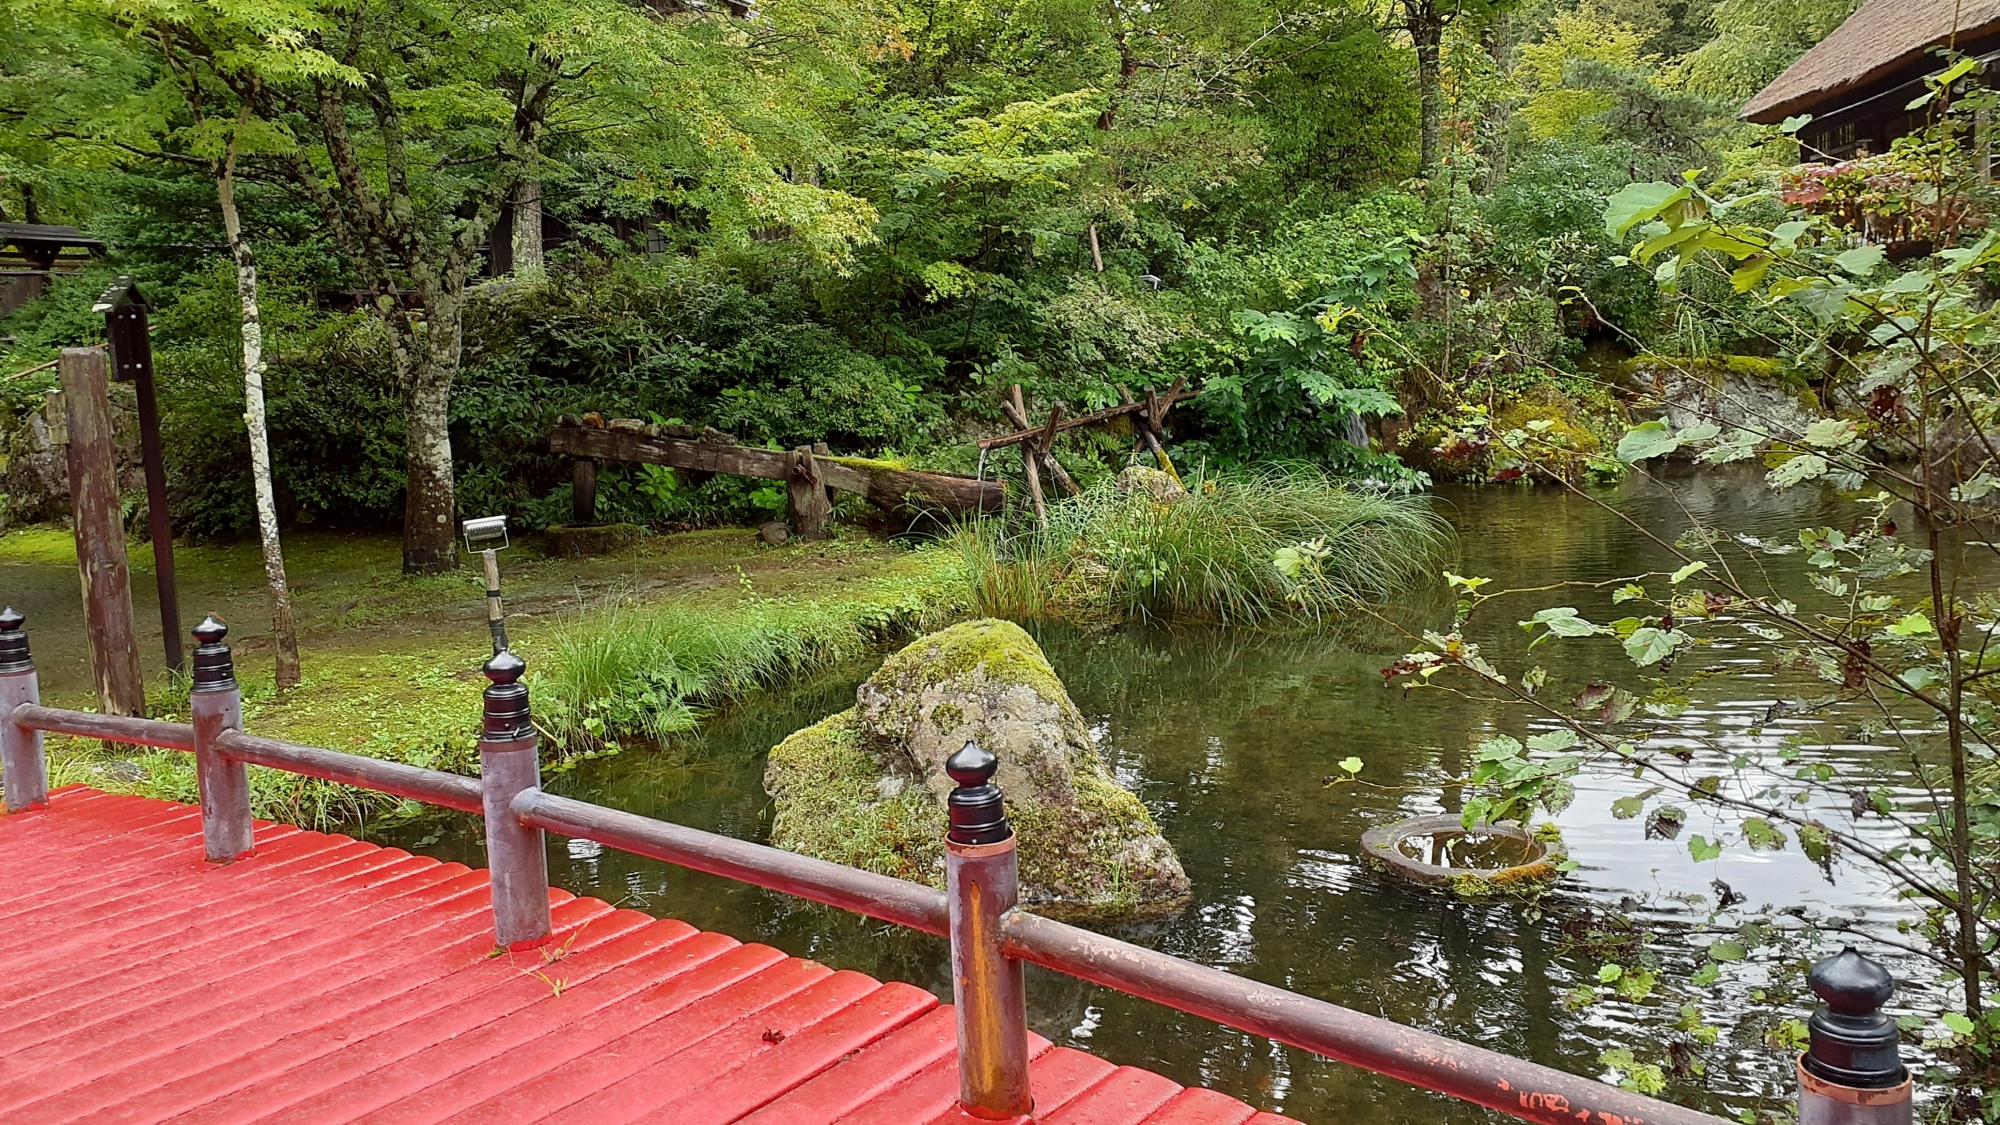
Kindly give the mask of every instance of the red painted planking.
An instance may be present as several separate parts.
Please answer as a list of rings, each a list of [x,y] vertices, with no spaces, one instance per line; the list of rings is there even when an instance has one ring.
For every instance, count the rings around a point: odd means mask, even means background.
[[[1240,1101],[1205,1089],[1185,1089],[1168,1103],[1145,1120],[1145,1125],[1244,1125],[1256,1112]]]
[[[198,813],[186,807],[71,788],[52,793],[49,809],[0,818],[0,966],[0,1115],[10,1120],[135,1125],[164,1121],[362,1123],[669,1120],[676,1125],[967,1125],[956,1107],[953,1014],[924,991],[784,956],[779,952],[551,890],[558,960],[531,953],[494,958],[485,873],[279,824],[257,826],[258,854],[227,866],[202,861]],[[1238,1102],[1035,1040],[1033,1074],[1039,1123],[1069,1125],[1279,1125]]]
[[[1139,1125],[1182,1090],[1179,1085],[1157,1074],[1129,1067],[1121,1067],[1059,1109],[1038,1113],[1040,1125]]]

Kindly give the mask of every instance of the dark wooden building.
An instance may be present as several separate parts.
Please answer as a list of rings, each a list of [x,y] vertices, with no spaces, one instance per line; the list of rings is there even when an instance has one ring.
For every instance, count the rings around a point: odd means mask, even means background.
[[[1740,116],[1752,122],[1774,125],[1796,115],[1811,114],[1814,119],[1799,132],[1808,159],[1841,160],[1885,152],[1891,141],[1922,126],[1923,117],[1904,108],[1923,91],[1923,80],[1947,67],[1946,52],[1985,58],[2000,56],[2000,0],[1868,0],[1853,15],[1745,105]]]
[[[0,222],[0,317],[43,294],[51,276],[80,269],[95,255],[104,250],[102,241],[82,235],[75,227],[25,223]]]

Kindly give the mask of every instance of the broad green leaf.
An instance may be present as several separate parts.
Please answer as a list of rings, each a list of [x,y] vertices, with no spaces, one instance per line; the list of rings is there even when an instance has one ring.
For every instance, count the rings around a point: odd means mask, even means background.
[[[1627,583],[1612,593],[1612,600],[1614,604],[1620,604],[1626,601],[1643,599],[1647,596],[1644,588],[1638,584]]]
[[[1935,628],[1926,615],[1920,612],[1913,612],[1903,617],[1887,629],[1889,633],[1902,637],[1911,637],[1928,636],[1934,634]]]
[[[1629,183],[1606,202],[1605,225],[1608,233],[1622,237],[1639,223],[1656,218],[1671,204],[1689,198],[1692,189],[1664,183]]]
[[[1617,457],[1627,463],[1634,463],[1674,452],[1679,446],[1679,439],[1664,422],[1655,420],[1646,422],[1632,428],[1621,438],[1616,447]]]
[[[1787,136],[1795,135],[1814,119],[1812,114],[1801,114],[1786,117],[1779,125],[1780,133]]]
[[[1680,634],[1670,632],[1651,626],[1644,626],[1634,631],[1623,643],[1625,651],[1635,664],[1644,667],[1658,663],[1669,655],[1678,647]]]
[[[1363,761],[1357,757],[1350,756],[1337,763],[1341,769],[1351,775],[1359,773],[1364,765]]]
[[[1675,571],[1672,575],[1670,580],[1672,584],[1677,585],[1688,578],[1695,574],[1708,569],[1708,564],[1704,561],[1697,560],[1689,563]]]
[[[1881,246],[1867,245],[1848,250],[1835,257],[1835,264],[1844,271],[1856,277],[1865,277],[1881,266],[1887,256]]]
[[[1806,481],[1823,478],[1830,467],[1825,459],[1815,454],[1802,454],[1790,458],[1771,472],[1767,479],[1774,488],[1784,489]]]
[[[1723,963],[1743,960],[1747,955],[1747,950],[1742,943],[1733,939],[1721,939],[1709,945],[1707,949],[1707,955],[1714,962]]]
[[[1808,444],[1822,448],[1836,449],[1849,445],[1858,440],[1859,436],[1854,423],[1850,420],[1829,418],[1815,421],[1807,427],[1804,438]]]
[[[1575,732],[1566,728],[1559,728],[1528,738],[1525,744],[1527,749],[1548,753],[1556,753],[1577,746],[1581,740]]]
[[[1746,818],[1742,825],[1745,838],[1753,850],[1781,850],[1785,845],[1787,837],[1765,818],[1759,817]]]
[[[1700,835],[1695,835],[1690,838],[1688,846],[1691,857],[1695,862],[1704,862],[1716,859],[1722,854],[1722,848],[1720,842],[1712,842]]]
[[[1948,1012],[1942,1015],[1942,1021],[1949,1030],[1959,1037],[1970,1037],[1976,1032],[1976,1026],[1970,1018],[1959,1012]]]
[[[1644,809],[1646,797],[1642,795],[1632,795],[1614,800],[1611,806],[1614,817],[1618,819],[1631,819],[1637,817]]]
[[[1721,973],[1719,964],[1712,962],[1704,964],[1688,977],[1690,984],[1700,987],[1704,987],[1714,984],[1720,979]]]
[[[1601,966],[1596,977],[1602,983],[1608,984],[1617,982],[1624,974],[1624,969],[1619,963],[1608,963]]]

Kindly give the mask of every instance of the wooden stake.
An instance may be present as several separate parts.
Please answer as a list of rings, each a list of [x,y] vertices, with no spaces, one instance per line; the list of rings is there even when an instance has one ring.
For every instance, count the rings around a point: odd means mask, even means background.
[[[830,526],[831,506],[811,446],[800,446],[792,451],[792,465],[788,480],[788,518],[794,533],[806,540],[826,540],[832,537]]]
[[[101,711],[108,715],[145,716],[145,698],[133,619],[129,563],[117,474],[114,430],[109,401],[106,357],[103,348],[72,348],[61,351],[58,374],[64,395],[69,433],[68,462],[75,539]]]
[[[588,457],[573,457],[571,461],[572,485],[572,523],[577,526],[588,526],[597,522],[596,496],[597,492],[599,467],[596,459]]]
[[[1034,443],[1023,444],[1022,455],[1024,471],[1037,521],[1042,527],[1047,525],[1046,505],[1037,467],[1038,448]],[[1021,416],[1026,417],[1024,398],[1019,384],[1014,384],[1011,389],[1012,399],[1015,409]]]
[[[1042,468],[1047,471],[1067,494],[1073,496],[1081,494],[1081,489],[1067,471],[1053,455],[1052,451],[1042,451],[1039,455]],[[1001,404],[1003,412],[1017,428],[1025,430],[1031,428],[1026,416],[1018,412],[1010,401],[1004,398]]]
[[[1089,239],[1095,271],[1099,273],[1105,272],[1101,253],[1096,225],[1092,222],[1089,226]]]
[[[830,457],[830,446],[823,441],[813,443],[812,449],[816,457]],[[837,501],[837,488],[829,482],[826,486],[827,498],[830,506]]]
[[[1150,386],[1147,390],[1147,401],[1145,409],[1138,416],[1140,444],[1152,453],[1160,469],[1172,476],[1177,482],[1181,479],[1153,426],[1152,414],[1165,412]],[[1133,402],[1131,392],[1121,383],[1118,388],[1122,400],[1129,404]],[[1171,394],[1167,402],[1172,401]]]

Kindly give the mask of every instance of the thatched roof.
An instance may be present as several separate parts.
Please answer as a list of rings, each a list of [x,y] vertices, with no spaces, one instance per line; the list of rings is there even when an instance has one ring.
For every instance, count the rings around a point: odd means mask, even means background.
[[[1767,125],[1803,111],[1825,107],[1825,103],[1890,75],[1918,60],[1931,48],[1955,41],[1977,39],[2000,29],[2000,0],[1870,0],[1743,107],[1742,118]]]

